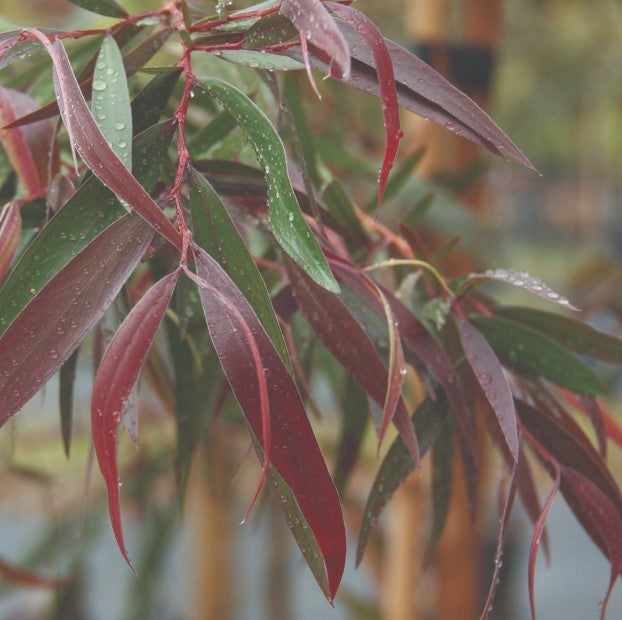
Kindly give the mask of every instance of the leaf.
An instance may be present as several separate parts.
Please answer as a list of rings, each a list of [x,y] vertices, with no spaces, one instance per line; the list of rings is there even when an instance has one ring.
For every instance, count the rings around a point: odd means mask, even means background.
[[[181,74],[181,69],[177,69],[167,73],[156,75],[138,94],[132,103],[133,131],[135,135],[140,133],[146,130],[150,127],[158,123],[165,110],[166,105],[173,92],[175,86]],[[135,165],[133,171],[137,175],[138,160],[134,158]]]
[[[445,424],[440,430],[432,445],[432,479],[431,483],[433,518],[428,545],[428,553],[434,551],[442,535],[447,519],[449,509],[455,458],[454,449],[455,440],[451,424]]]
[[[51,577],[43,576],[17,566],[0,557],[0,575],[2,575],[3,579],[13,584],[24,587],[45,588],[66,588],[70,586],[75,577],[70,575],[66,577]]]
[[[237,50],[219,50],[218,56],[225,60],[253,68],[271,71],[281,71],[304,70],[304,65],[296,60],[282,55],[269,53],[257,50],[248,50],[241,49]]]
[[[114,39],[109,34],[104,37],[97,60],[93,77],[92,88],[94,92],[91,104],[92,114],[102,134],[116,155],[131,173],[132,167],[131,149],[132,131],[132,115],[128,85],[121,53]]]
[[[242,46],[245,49],[257,49],[280,45],[293,40],[298,36],[298,31],[289,19],[280,13],[272,13],[263,17],[251,26],[245,34]]]
[[[139,71],[166,42],[172,32],[172,28],[164,28],[157,31],[138,45],[123,57],[123,62],[126,75],[128,77]],[[60,113],[58,100],[53,100],[42,107],[20,117],[8,125],[7,128],[12,128],[30,124],[37,121],[54,117]],[[112,35],[116,42],[120,46],[135,34],[132,24],[119,29]],[[90,98],[92,94],[92,87],[93,77],[91,76],[79,82],[79,88],[86,99]],[[147,127],[137,128],[138,117],[134,114],[135,134]],[[168,71],[179,74],[182,70],[171,67]],[[93,59],[95,65],[96,58]],[[84,68],[89,68],[89,64]]]
[[[345,530],[337,493],[315,439],[295,384],[248,302],[218,264],[201,247],[193,246],[197,275],[205,284],[199,289],[211,338],[226,376],[253,434],[294,496],[317,542],[324,560],[328,581],[328,598],[333,599],[341,580],[345,559]],[[258,370],[266,377],[270,415],[270,446],[263,444],[264,428],[260,404]],[[263,368],[257,368],[249,352],[251,347],[256,347]]]
[[[379,208],[383,200],[387,179],[392,168],[400,141],[404,134],[400,126],[399,112],[392,58],[384,38],[375,24],[362,13],[349,6],[333,2],[328,2],[327,6],[355,29],[364,39],[373,55],[377,73],[384,118],[384,122],[386,134],[386,146],[384,158],[379,177],[378,200],[377,204]]]
[[[516,463],[513,468],[506,497],[503,503],[503,508],[501,513],[498,537],[494,558],[494,568],[491,580],[488,594],[480,620],[486,620],[492,611],[492,606],[497,587],[500,580],[499,575],[501,569],[503,552],[504,548],[506,531],[513,505],[517,483],[517,470],[518,464]],[[499,505],[501,505],[502,499],[502,487],[499,490]]]
[[[532,308],[506,306],[502,306],[494,309],[496,315],[509,319],[538,331],[556,341],[564,347],[576,353],[614,364],[622,364],[622,340],[599,331],[584,322],[573,319],[560,314]]]
[[[289,180],[286,157],[283,145],[276,131],[268,119],[250,99],[235,87],[217,78],[199,77],[196,82],[216,99],[235,119],[247,136],[264,171],[268,188],[269,221],[276,239],[286,252],[318,283],[331,291],[338,292],[339,287],[332,274],[325,257],[302,214]]]
[[[516,415],[511,388],[500,364],[493,350],[486,340],[475,327],[465,320],[457,320],[456,325],[460,336],[460,340],[468,361],[478,382],[495,414],[509,450],[516,462],[518,458],[519,449],[518,444],[518,433],[516,421]]]
[[[125,212],[112,193],[101,184],[97,178],[91,176],[65,205],[46,225],[25,251],[0,290],[0,335],[4,331],[37,292],[98,235],[114,222],[123,216]],[[135,175],[148,192],[154,187],[160,173],[160,166],[173,134],[174,126],[169,120],[147,130],[135,139],[133,147],[136,166]]]
[[[52,154],[51,170],[53,174],[57,172],[59,167],[59,157],[57,148],[53,148],[54,130],[52,123],[48,121],[43,121],[26,128],[5,129],[16,117],[16,111],[28,111],[36,108],[36,102],[26,95],[16,90],[0,87],[0,127],[0,137],[6,153],[15,171],[29,196],[38,196],[42,194],[48,182],[48,165],[51,152]]]
[[[330,57],[328,74],[332,77],[342,77],[347,78],[350,74],[350,53],[345,39],[323,4],[320,0],[283,0],[279,12],[290,20],[296,27],[300,34],[301,40],[307,41],[325,52]]]
[[[596,398],[588,396],[580,396],[578,399],[578,407],[587,417],[590,421],[594,430],[598,444],[599,450],[605,460],[607,456],[607,433],[604,412]]]
[[[542,333],[511,320],[499,317],[486,317],[478,316],[469,318],[481,332],[500,357],[501,361],[512,366],[527,369],[557,384],[582,394],[595,395],[602,393],[602,387],[598,378],[589,366]]]
[[[212,256],[219,263],[249,302],[286,367],[291,373],[291,364],[286,344],[272,305],[266,286],[255,263],[230,216],[217,195],[205,178],[193,168],[189,166],[187,170],[187,177],[195,238],[198,244]]]
[[[119,478],[117,462],[117,432],[121,415],[169,303],[180,272],[178,269],[155,283],[133,308],[121,325],[111,341],[98,367],[94,382],[91,403],[91,423],[94,448],[98,463],[107,487],[110,518],[117,543],[122,554],[130,567],[132,566],[124,544],[120,511]]]
[[[207,125],[197,132],[190,138],[188,146],[193,159],[206,156],[210,149],[224,139],[237,125],[236,121],[227,111],[223,111],[215,116]]]
[[[365,508],[357,549],[356,564],[360,564],[370,535],[378,520],[380,514],[396,490],[414,469],[415,463],[411,454],[399,436],[391,446],[379,469],[371,489]],[[442,428],[447,416],[447,408],[446,401],[439,395],[436,402],[427,398],[416,410],[412,417],[412,423],[418,437],[421,458],[425,454]]]
[[[604,460],[592,446],[576,423],[569,416],[562,421],[544,411],[536,409],[517,399],[516,406],[522,423],[529,433],[551,456],[560,466],[572,468],[590,480],[601,489],[622,515],[622,495],[618,486],[608,469]],[[580,502],[574,500],[572,490],[565,485],[562,478],[562,490],[569,505],[582,524],[585,516]],[[607,550],[604,541],[592,532],[587,531],[606,556]]]
[[[0,211],[0,282],[9,268],[9,267],[20,242],[22,223],[19,207],[17,201],[11,201],[4,205]]]
[[[407,408],[398,391],[396,402],[394,400],[398,386],[390,375],[365,331],[338,297],[316,285],[299,269],[290,261],[286,260],[286,265],[293,293],[305,317],[318,337],[347,372],[383,410],[383,417],[378,429],[379,443],[384,435],[388,423],[394,417],[394,424],[404,439],[413,457],[418,460],[417,439],[410,423]],[[390,409],[393,405],[395,412],[394,416]]]
[[[561,474],[559,467],[557,466],[553,485],[546,499],[541,512],[535,524],[530,546],[528,565],[528,585],[532,620],[536,619],[535,608],[535,600],[534,587],[535,569],[537,553],[541,539],[543,535],[547,517],[553,502],[560,488]]]
[[[463,281],[456,294],[462,295],[474,287],[484,282],[491,280],[501,281],[523,289],[567,308],[577,311],[577,308],[572,305],[569,300],[553,290],[547,285],[539,279],[531,276],[525,271],[516,271],[512,269],[492,269],[482,273],[472,273]]]
[[[342,185],[338,180],[334,179],[325,186],[322,196],[330,211],[339,223],[343,229],[344,235],[357,247],[364,247],[369,246],[371,242],[361,223],[356,215],[355,207]]]
[[[399,106],[432,121],[498,155],[504,151],[511,157],[529,168],[534,169],[529,161],[480,107],[423,61],[391,41],[386,40],[392,60],[397,84],[397,95]],[[350,78],[341,80],[350,85],[380,98],[380,93],[373,55],[360,34],[346,25],[338,24],[350,50],[352,61]],[[327,65],[327,59],[311,56],[312,65],[325,72]],[[301,51],[297,48],[291,48],[285,54],[302,61]]]
[[[152,238],[151,230],[137,217],[129,215],[118,220],[94,239],[38,291],[32,293],[33,297],[0,338],[0,350],[11,352],[0,357],[0,426],[19,410],[67,360],[91,327],[103,314],[148,248]]]
[[[61,432],[65,454],[68,459],[70,455],[73,416],[73,395],[76,376],[76,369],[79,351],[77,347],[67,361],[62,366],[60,370],[59,383],[59,406],[60,412]]]
[[[606,494],[588,478],[569,467],[562,467],[561,472],[563,481],[579,499],[583,508],[591,523],[591,527],[599,533],[599,537],[604,541],[607,549],[607,556],[611,563],[611,578],[610,585],[601,608],[601,618],[605,618],[607,603],[617,577],[622,574],[622,512],[614,506]]]
[[[25,29],[40,39],[53,60],[54,74],[54,86],[58,99],[61,116],[73,144],[86,164],[100,181],[114,192],[120,200],[126,202],[158,232],[162,235],[175,247],[181,248],[181,239],[180,235],[163,213],[155,202],[127,169],[109,146],[99,130],[90,112],[78,85],[61,42],[56,38],[52,43],[41,33],[34,29]]]
[[[370,414],[368,402],[365,393],[349,375],[345,383],[342,401],[343,416],[333,479],[341,497],[344,497],[347,481],[357,461],[358,454],[362,443]]]
[[[104,16],[113,17],[124,18],[128,16],[128,14],[118,3],[113,0],[68,0],[73,4],[87,10]]]

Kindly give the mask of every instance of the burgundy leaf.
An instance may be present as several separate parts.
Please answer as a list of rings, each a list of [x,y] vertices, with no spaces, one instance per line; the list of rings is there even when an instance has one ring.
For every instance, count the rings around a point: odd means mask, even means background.
[[[455,321],[460,335],[460,339],[468,361],[483,391],[495,414],[508,447],[515,461],[518,461],[518,435],[515,410],[511,388],[500,364],[492,348],[478,330],[466,320]]]
[[[19,244],[21,233],[22,223],[20,211],[16,201],[11,201],[4,206],[0,212],[0,282],[10,266],[12,259]]]
[[[379,355],[365,331],[338,296],[325,290],[310,279],[291,261],[285,258],[293,293],[305,317],[318,337],[349,374],[365,391],[372,399],[385,408],[379,431],[379,440],[381,440],[392,418],[413,458],[418,462],[418,449],[416,437],[408,412],[400,394],[403,380],[402,368],[406,368],[402,361],[395,369],[391,378]],[[396,330],[395,338],[399,340]]]
[[[93,118],[75,77],[62,43],[57,39],[50,41],[42,33],[35,29],[26,29],[44,44],[53,62],[54,85],[58,100],[62,118],[72,142],[86,164],[100,180],[116,194],[118,198],[128,204],[158,232],[177,248],[181,248],[181,238],[179,234],[151,197],[128,170],[105,140]]]
[[[117,462],[117,432],[121,416],[145,359],[168,305],[180,273],[179,268],[153,285],[134,307],[125,319],[113,337],[98,367],[94,381],[91,404],[91,419],[93,443],[98,463],[107,487],[110,519],[117,543],[127,563],[132,566],[124,544],[121,520],[118,467]]]
[[[296,27],[302,39],[324,51],[329,56],[328,73],[333,77],[342,78],[348,78],[350,71],[350,53],[343,35],[321,1],[322,0],[283,0],[280,9],[280,13],[289,19]]]
[[[69,586],[74,578],[73,576],[63,577],[49,577],[37,574],[15,565],[0,557],[0,574],[7,582],[24,587],[43,588],[65,588]]]
[[[345,529],[337,493],[312,430],[295,384],[248,302],[221,267],[203,250],[195,245],[193,249],[198,276],[203,283],[199,290],[211,338],[226,376],[253,434],[260,443],[264,452],[269,452],[271,463],[291,490],[317,541],[325,562],[330,598],[334,597],[340,582],[345,560]],[[271,442],[268,447],[262,443],[263,435],[262,413],[259,398],[260,388],[248,334],[243,324],[247,325],[261,359],[263,376],[267,379]]]
[[[398,102],[401,107],[438,124],[498,155],[505,151],[508,155],[529,168],[533,169],[533,165],[480,107],[423,61],[387,39],[387,44],[392,58],[396,81]],[[363,38],[357,31],[344,24],[338,24],[349,46],[352,60],[350,77],[344,81],[354,87],[379,97],[381,96],[373,55],[370,51]],[[326,71],[329,61],[319,53],[314,53],[310,60],[313,66],[322,71]],[[302,62],[300,49],[294,47],[286,51],[287,55]]]
[[[4,352],[0,359],[0,426],[19,410],[67,360],[91,327],[103,314],[148,248],[153,237],[151,229],[139,218],[133,215],[127,215],[118,220],[100,234],[80,252],[39,291],[31,290],[33,298],[13,321],[0,338],[0,350]]]
[[[146,39],[123,57],[125,71],[127,78],[140,70],[162,46],[170,36],[172,28],[162,28]],[[6,129],[27,125],[45,119],[51,118],[59,114],[59,102],[55,100],[43,106],[38,108],[31,112],[23,115],[11,122],[6,124]],[[91,76],[79,82],[79,87],[86,100],[91,98],[93,77]],[[120,37],[124,27],[118,29],[113,36],[121,48],[126,37]],[[93,68],[89,62],[86,67],[92,74]],[[83,68],[80,75],[85,74],[85,68]],[[134,34],[130,28],[127,29]]]
[[[560,488],[561,476],[561,470],[557,464],[555,467],[555,477],[553,486],[548,495],[541,512],[535,524],[530,547],[528,565],[528,585],[532,620],[536,620],[535,607],[535,594],[534,590],[535,564],[540,541],[543,535],[547,517],[554,499]]]
[[[578,497],[585,512],[588,516],[592,527],[598,531],[600,537],[605,541],[612,570],[612,579],[601,609],[601,618],[605,618],[606,605],[616,579],[622,572],[622,514],[619,509],[615,507],[601,489],[580,473],[569,467],[561,467],[563,481],[574,493]]]
[[[388,176],[394,162],[400,139],[404,136],[400,126],[399,111],[393,67],[393,62],[385,40],[380,31],[374,23],[362,13],[349,6],[333,2],[328,2],[327,6],[348,23],[364,38],[374,57],[383,110],[386,139],[386,150],[379,178],[378,207],[381,205]]]
[[[507,526],[513,505],[517,484],[517,465],[515,465],[512,472],[508,490],[503,506],[500,523],[497,545],[494,558],[494,569],[488,594],[480,620],[485,620],[492,611],[492,605],[497,586],[499,582],[499,575],[502,563],[502,558],[505,541],[505,535]],[[502,488],[499,488],[499,500],[501,503]]]
[[[53,158],[51,167],[53,175],[58,171],[59,161],[58,149],[52,148],[55,140],[53,124],[49,121],[38,122],[26,128],[6,129],[5,126],[10,124],[16,117],[16,112],[31,111],[37,107],[36,102],[26,95],[16,90],[0,87],[0,127],[0,138],[11,163],[18,177],[24,186],[29,196],[38,196],[42,194],[47,184],[48,170],[48,164],[51,154]]]

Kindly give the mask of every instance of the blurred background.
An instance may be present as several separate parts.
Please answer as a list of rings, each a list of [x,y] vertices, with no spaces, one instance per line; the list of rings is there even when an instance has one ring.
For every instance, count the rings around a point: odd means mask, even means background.
[[[261,502],[246,525],[240,525],[259,472],[245,436],[225,425],[215,426],[202,457],[196,460],[182,514],[175,499],[173,465],[174,426],[147,397],[140,409],[148,414],[136,449],[125,436],[119,445],[123,469],[123,514],[130,555],[136,559],[138,578],[131,574],[118,552],[108,523],[98,471],[89,483],[88,405],[92,374],[87,363],[77,383],[74,442],[70,461],[64,457],[57,420],[57,384],[52,381],[0,435],[0,620],[54,618],[111,620],[227,618],[238,619],[459,619],[479,616],[492,570],[497,528],[496,491],[501,479],[492,461],[485,482],[489,489],[475,530],[463,527],[460,507],[441,544],[442,559],[431,569],[424,552],[430,521],[426,471],[412,477],[384,512],[380,535],[357,570],[350,554],[342,589],[332,609],[322,596],[279,515],[268,502]],[[619,216],[622,193],[622,4],[609,0],[357,0],[356,7],[368,14],[388,37],[417,53],[482,105],[529,158],[540,174],[483,153],[450,133],[405,113],[402,117],[406,133],[398,158],[404,160],[422,146],[427,150],[406,188],[382,208],[380,219],[393,226],[412,205],[427,199],[424,240],[432,250],[455,237],[456,249],[445,261],[445,272],[454,275],[495,267],[526,270],[570,298],[590,324],[619,336],[622,313],[622,227]],[[321,102],[303,85],[305,106],[323,162],[361,204],[367,204],[373,195],[384,140],[379,100],[328,81],[320,82]],[[595,618],[610,576],[606,562],[560,499],[556,500],[549,518],[552,564],[538,560],[535,585],[539,619]],[[512,517],[493,617],[506,620],[528,620],[527,563],[531,526],[518,507]],[[111,23],[61,0],[0,0],[0,24],[6,31],[25,24],[66,29]],[[372,441],[350,484],[344,507],[350,527],[350,547],[355,547],[362,507],[378,464]],[[315,426],[329,461],[338,431],[340,401],[330,391],[330,377],[315,372],[311,385],[324,416]],[[28,567],[45,577],[77,572],[79,579],[60,589],[43,588],[14,567]],[[599,368],[610,392],[606,404],[615,415],[620,413],[622,377],[616,368]],[[538,303],[520,293],[499,288],[494,293],[505,302]],[[622,587],[618,584],[609,606],[609,618],[622,617]],[[158,7],[157,1],[120,0],[129,12]],[[611,445],[609,460],[620,481],[622,460],[619,449]],[[542,495],[550,489],[550,479],[541,477]],[[195,6],[212,7],[214,2],[195,0]],[[233,9],[252,4],[234,0]]]

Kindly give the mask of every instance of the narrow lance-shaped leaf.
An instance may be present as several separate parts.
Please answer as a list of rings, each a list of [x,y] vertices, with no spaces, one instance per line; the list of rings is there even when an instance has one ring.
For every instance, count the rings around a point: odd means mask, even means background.
[[[584,322],[556,313],[533,308],[505,306],[494,309],[495,314],[515,321],[543,333],[568,349],[576,353],[614,364],[622,364],[622,340],[599,331]]]
[[[33,298],[0,338],[0,350],[10,352],[0,357],[0,426],[22,407],[65,362],[83,339],[89,329],[104,313],[148,248],[153,236],[150,228],[139,218],[129,214],[110,226],[90,243],[39,291],[32,291]]]
[[[74,195],[46,225],[22,255],[0,290],[0,336],[31,299],[35,292],[43,288],[75,255],[83,250],[93,239],[125,213],[110,191],[102,185],[96,177],[92,177],[83,183]],[[175,128],[170,120],[150,128],[136,138],[133,145],[136,164],[135,174],[147,191],[151,190],[159,177],[161,162],[167,150]]]
[[[49,41],[45,35],[35,29],[25,29],[30,33],[35,35],[44,45],[53,61],[54,83],[62,118],[71,140],[84,161],[94,174],[122,200],[126,202],[158,232],[164,236],[175,247],[181,248],[181,239],[179,234],[154,201],[127,169],[109,146],[96,124],[88,108],[72,70],[65,50],[60,40]]]
[[[382,463],[373,484],[365,507],[357,549],[356,561],[357,566],[362,559],[368,540],[381,512],[397,489],[413,470],[415,466],[414,459],[399,436],[393,443]],[[422,457],[429,448],[446,420],[447,412],[446,401],[439,394],[436,402],[426,399],[417,409],[412,417],[412,423],[416,430],[419,441],[419,449]]]
[[[199,77],[196,82],[218,100],[221,105],[234,117],[248,138],[264,171],[268,188],[269,221],[276,239],[286,252],[317,282],[329,290],[339,292],[339,286],[335,280],[319,245],[301,212],[288,176],[286,155],[280,138],[268,118],[245,94],[231,85],[217,78]]]
[[[318,0],[283,0],[280,9],[280,13],[289,19],[296,27],[300,33],[301,39],[323,50],[330,57],[329,68],[329,74],[333,77],[348,77],[350,73],[350,53],[346,41],[322,2]]]
[[[106,35],[103,40],[97,60],[93,76],[92,88],[94,92],[91,104],[92,114],[102,134],[112,149],[130,172],[132,168],[131,146],[132,134],[132,116],[129,92],[122,56],[117,44],[112,36]]]
[[[73,4],[87,10],[104,16],[122,18],[127,17],[128,13],[114,0],[68,0]]]
[[[127,316],[111,341],[98,367],[94,382],[91,404],[91,422],[94,448],[98,463],[107,487],[110,518],[117,544],[128,564],[132,566],[124,544],[120,510],[119,479],[117,460],[117,431],[122,412],[159,326],[163,318],[180,272],[176,270],[152,286]]]
[[[514,321],[499,317],[487,317],[477,316],[470,319],[499,355],[504,363],[528,369],[557,384],[582,394],[597,395],[602,392],[602,386],[594,371],[581,360],[561,347],[558,343],[541,333]]]
[[[395,407],[395,414],[385,411],[379,425],[379,438],[381,438],[387,422],[393,420],[396,427],[402,436],[414,459],[418,459],[417,440],[404,403],[397,389],[401,384],[394,379],[393,386],[389,384],[389,374],[381,359],[365,331],[337,296],[324,290],[315,284],[299,269],[290,261],[285,260],[294,295],[305,317],[318,337],[354,380],[381,406]],[[403,365],[394,369],[397,374],[401,372]]]
[[[59,402],[61,429],[61,433],[65,454],[68,459],[70,454],[73,420],[73,405],[74,389],[79,348],[76,348],[69,358],[63,365],[60,370],[59,377]]]
[[[595,485],[592,481],[570,467],[561,467],[561,473],[564,484],[571,488],[580,501],[583,508],[591,522],[591,526],[599,532],[600,537],[605,541],[611,566],[611,578],[608,590],[601,608],[601,619],[605,619],[607,604],[613,587],[618,576],[622,574],[622,513],[612,503],[599,487]]]
[[[254,360],[250,353],[249,332],[253,339],[253,346],[260,355],[263,373],[267,381],[270,422],[271,445],[260,445],[263,452],[269,451],[270,461],[291,491],[316,540],[325,565],[328,582],[328,597],[333,598],[341,580],[345,559],[345,530],[337,493],[311,428],[299,394],[294,382],[250,305],[221,267],[199,246],[193,245],[197,275],[205,284],[199,288],[209,332],[226,376],[255,438],[261,443],[264,429],[259,392],[260,385]]]
[[[496,548],[494,558],[494,568],[489,590],[488,594],[480,620],[486,620],[489,616],[493,609],[492,605],[499,580],[499,575],[502,564],[502,557],[504,548],[506,531],[513,505],[516,490],[517,470],[517,464],[515,464],[512,471],[508,490],[503,505],[503,509],[500,518],[500,524]],[[501,503],[502,488],[499,489],[499,502]]]
[[[37,105],[35,101],[28,96],[16,90],[0,87],[0,138],[6,153],[17,175],[29,196],[39,196],[44,190],[48,181],[48,163],[53,174],[58,171],[59,161],[58,149],[53,148],[54,130],[51,121],[42,121],[25,128],[8,129],[5,127],[15,120],[17,111],[21,113],[33,110]],[[52,155],[52,162],[48,161]]]
[[[379,177],[378,200],[378,207],[381,205],[388,176],[393,166],[399,143],[403,135],[400,125],[399,111],[393,67],[393,63],[386,42],[380,31],[374,23],[362,13],[352,7],[334,2],[328,2],[327,6],[359,32],[365,40],[373,54],[375,62],[382,104],[386,137],[386,146],[384,158]]]
[[[463,320],[456,321],[461,343],[466,355],[467,360],[473,370],[475,376],[495,414],[509,450],[516,462],[518,459],[518,435],[515,410],[511,388],[500,364],[492,348],[476,328],[467,321]]]
[[[188,167],[187,174],[195,238],[199,245],[219,262],[251,305],[284,363],[292,371],[286,344],[272,305],[266,286],[255,263],[231,218],[214,190],[205,178],[192,167]]]
[[[21,233],[21,217],[19,207],[16,201],[12,201],[3,206],[0,212],[0,282],[8,269],[19,244]]]
[[[135,73],[143,67],[168,39],[172,31],[172,28],[163,28],[141,42],[137,47],[133,49],[123,57],[124,69],[127,77]],[[6,127],[9,128],[17,127],[30,124],[40,120],[51,118],[59,114],[59,104],[56,99],[28,114],[21,116]],[[86,100],[92,96],[92,88],[93,76],[91,75],[79,82],[79,87]],[[127,37],[120,35],[126,31],[133,35],[132,29],[137,27],[130,25],[117,29],[113,37],[120,46]],[[138,121],[135,114],[134,119],[135,125],[134,130],[137,134],[158,119],[137,129]],[[182,70],[171,67],[169,73],[179,75]],[[164,90],[162,94],[167,97]]]
[[[454,448],[455,442],[453,427],[450,423],[446,423],[440,430],[432,446],[432,480],[431,485],[433,517],[431,530],[428,545],[429,552],[434,551],[444,530],[449,510],[455,458],[455,452]]]

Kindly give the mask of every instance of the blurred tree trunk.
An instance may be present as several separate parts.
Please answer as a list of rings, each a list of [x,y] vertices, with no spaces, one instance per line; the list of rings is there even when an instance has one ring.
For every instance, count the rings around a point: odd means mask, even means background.
[[[502,12],[501,0],[462,0],[458,6],[445,0],[405,0],[408,32],[421,57],[484,108],[489,103],[490,81],[494,57],[501,36]],[[434,557],[438,586],[434,617],[438,620],[468,620],[479,617],[482,586],[482,549],[477,526],[470,512],[461,460],[457,458],[454,471],[450,511],[445,530]],[[415,479],[405,485],[394,503],[396,532],[388,540],[386,582],[394,585],[384,593],[393,597],[389,610],[384,612],[384,619],[417,618],[423,605],[414,606],[413,595],[420,587],[420,567],[423,560],[423,547],[412,543],[414,524],[423,522],[425,516],[421,500],[424,481]],[[482,154],[481,148],[454,135],[442,127],[410,115],[407,135],[412,136],[412,147],[425,146],[427,154],[417,172],[429,177],[441,174],[456,175],[468,170],[476,171]],[[477,212],[485,209],[484,181],[480,177],[460,194],[461,199]],[[485,477],[483,454],[479,454],[481,470],[480,484]],[[458,20],[455,12],[459,8]]]

